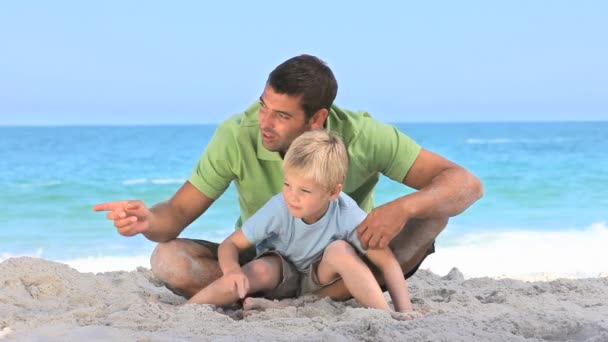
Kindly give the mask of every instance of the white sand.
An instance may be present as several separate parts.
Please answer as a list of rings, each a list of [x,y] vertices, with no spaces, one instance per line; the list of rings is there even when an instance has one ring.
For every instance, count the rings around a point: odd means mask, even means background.
[[[414,306],[430,308],[430,313],[425,317],[411,321],[395,321],[386,313],[376,310],[360,308],[355,301],[335,302],[327,299],[307,300],[303,307],[270,310],[241,319],[242,313],[237,307],[220,313],[208,305],[180,305],[185,301],[156,284],[149,270],[142,268],[132,272],[81,273],[62,264],[34,258],[10,258],[0,263],[0,339],[22,341],[319,341],[520,341],[548,340],[553,341],[608,341],[608,278],[564,279],[547,282],[524,282],[520,280],[480,278],[464,280],[460,272],[454,270],[443,278],[421,269],[410,281]]]

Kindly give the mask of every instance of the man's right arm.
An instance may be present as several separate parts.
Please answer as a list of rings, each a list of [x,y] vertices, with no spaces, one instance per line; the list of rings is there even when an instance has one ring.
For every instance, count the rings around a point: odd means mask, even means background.
[[[177,238],[182,231],[197,218],[199,217],[210,207],[214,200],[206,196],[187,180],[178,191],[168,200],[159,203],[150,208],[149,227],[141,233],[151,241],[160,242],[166,242]]]

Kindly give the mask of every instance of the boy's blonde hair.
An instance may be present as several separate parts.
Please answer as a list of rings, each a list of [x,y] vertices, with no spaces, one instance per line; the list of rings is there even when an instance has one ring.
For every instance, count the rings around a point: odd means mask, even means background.
[[[285,155],[283,163],[284,172],[296,172],[299,176],[310,179],[332,192],[338,184],[344,184],[346,178],[348,167],[348,155],[343,142],[338,136],[324,129],[319,129],[306,132],[302,134],[293,141]]]

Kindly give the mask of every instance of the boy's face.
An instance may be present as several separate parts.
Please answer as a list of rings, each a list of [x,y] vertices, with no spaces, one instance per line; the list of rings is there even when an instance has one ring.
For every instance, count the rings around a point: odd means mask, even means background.
[[[260,98],[259,121],[262,138],[262,143],[267,150],[275,152],[285,153],[294,139],[303,133],[310,130],[322,128],[327,114],[327,110],[322,110],[322,113],[318,113],[307,119],[305,113],[301,107],[300,102],[300,96],[292,96],[276,93],[272,87],[267,84]]]
[[[326,212],[330,201],[338,197],[340,191],[342,186],[338,185],[334,191],[329,191],[324,187],[310,179],[304,178],[292,172],[285,172],[284,183],[282,192],[289,211],[292,216],[302,219],[305,223],[310,224],[317,222]]]

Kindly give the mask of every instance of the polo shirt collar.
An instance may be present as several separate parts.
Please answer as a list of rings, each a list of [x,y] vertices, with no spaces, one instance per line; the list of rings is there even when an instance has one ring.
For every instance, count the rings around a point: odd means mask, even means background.
[[[325,123],[324,128],[329,131],[332,132],[334,131],[332,130],[336,124],[337,123],[333,122],[337,120],[337,115],[334,109],[334,105],[331,105],[329,111],[328,116]]]

